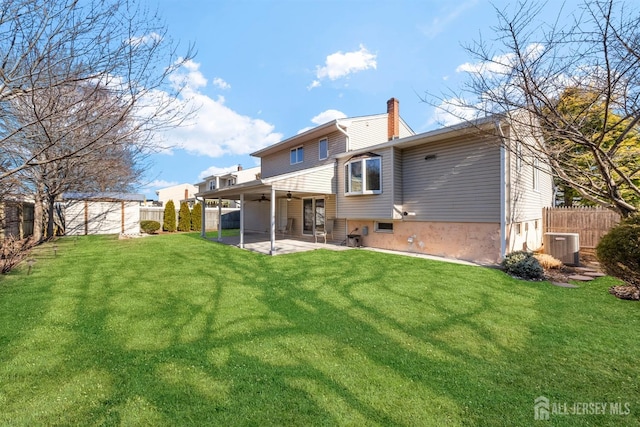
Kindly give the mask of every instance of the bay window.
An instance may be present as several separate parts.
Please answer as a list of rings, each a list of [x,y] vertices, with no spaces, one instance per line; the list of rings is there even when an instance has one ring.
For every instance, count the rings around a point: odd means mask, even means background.
[[[349,160],[345,165],[345,195],[371,194],[379,194],[382,192],[381,177],[381,157],[377,155],[367,154],[366,156],[360,157],[355,157]]]

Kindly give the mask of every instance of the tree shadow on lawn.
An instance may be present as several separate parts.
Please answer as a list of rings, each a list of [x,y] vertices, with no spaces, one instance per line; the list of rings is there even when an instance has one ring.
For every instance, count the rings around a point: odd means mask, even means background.
[[[32,320],[17,327],[30,333],[8,337],[10,342],[31,342],[22,351],[48,345],[49,362],[25,367],[18,379],[22,385],[2,394],[16,400],[9,410],[25,423],[148,424],[290,425],[351,424],[413,425],[531,423],[533,400],[550,382],[543,372],[528,372],[527,357],[537,359],[532,368],[544,366],[545,353],[569,343],[548,343],[537,333],[546,327],[544,318],[554,313],[553,299],[566,293],[544,285],[515,282],[496,271],[358,251],[336,252],[320,250],[309,253],[272,257],[203,242],[194,253],[175,250],[168,259],[185,258],[172,264],[189,267],[183,272],[172,272],[167,260],[159,260],[144,277],[135,277],[137,269],[127,269],[127,262],[137,262],[123,254],[117,275],[113,266],[101,266],[98,256],[74,278],[49,284],[50,307],[40,307],[42,319],[60,318],[48,335],[42,335]],[[10,358],[26,357],[15,344]],[[48,370],[30,382],[30,371]],[[82,285],[74,289],[64,287],[74,279]],[[25,415],[18,410],[38,409]]]

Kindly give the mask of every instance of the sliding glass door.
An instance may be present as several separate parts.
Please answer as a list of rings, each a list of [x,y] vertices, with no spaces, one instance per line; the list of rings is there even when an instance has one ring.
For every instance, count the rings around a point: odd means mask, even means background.
[[[324,229],[325,219],[325,202],[324,198],[305,198],[303,201],[303,233],[309,235],[313,235],[316,229]]]

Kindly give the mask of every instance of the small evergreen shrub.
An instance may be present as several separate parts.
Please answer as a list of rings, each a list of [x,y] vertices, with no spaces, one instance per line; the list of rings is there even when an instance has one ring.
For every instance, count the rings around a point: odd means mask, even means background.
[[[149,234],[154,234],[159,230],[161,226],[159,222],[158,221],[150,220],[144,220],[140,222],[140,227],[142,232]]]
[[[636,215],[622,221],[621,223],[611,229],[600,241],[596,248],[596,254],[601,266],[607,275],[616,277],[633,286],[640,287],[640,215]]]
[[[166,204],[164,212],[163,230],[168,232],[172,232],[176,231],[176,219],[175,206],[173,201],[169,200]]]
[[[508,254],[502,262],[502,266],[507,274],[519,278],[527,280],[540,280],[544,279],[544,270],[532,253],[524,251],[517,251]]]
[[[201,231],[202,227],[202,207],[201,203],[196,203],[193,208],[191,214],[191,230],[196,231]]]
[[[178,218],[178,231],[186,232],[191,230],[191,213],[187,203],[183,201],[180,205],[180,208]]]

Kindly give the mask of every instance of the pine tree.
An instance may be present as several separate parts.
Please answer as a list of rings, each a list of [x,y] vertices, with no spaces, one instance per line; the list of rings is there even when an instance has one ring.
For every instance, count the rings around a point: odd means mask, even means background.
[[[201,203],[196,203],[193,208],[191,214],[191,230],[196,231],[201,231],[202,227],[202,207]]]
[[[175,206],[173,201],[169,200],[166,204],[164,212],[163,230],[168,232],[172,232],[176,231],[176,221]]]
[[[191,225],[191,214],[190,210],[186,201],[182,201],[180,205],[179,215],[178,220],[178,230],[183,232],[190,231]]]

